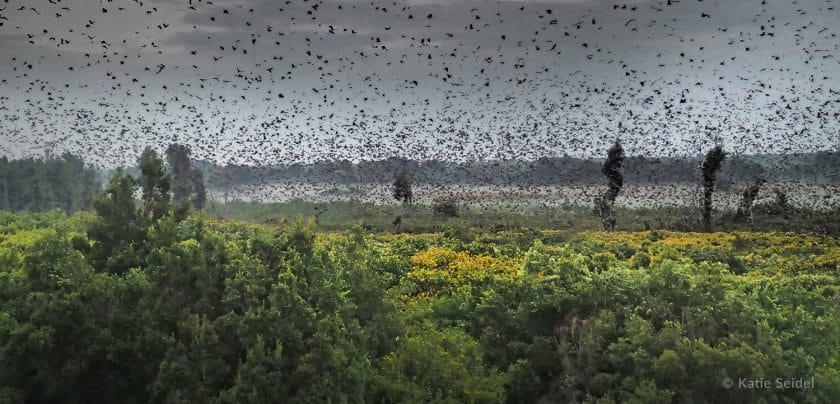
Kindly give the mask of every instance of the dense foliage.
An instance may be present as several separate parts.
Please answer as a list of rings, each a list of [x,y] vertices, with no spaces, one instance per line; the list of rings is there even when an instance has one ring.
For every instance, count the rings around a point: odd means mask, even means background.
[[[404,205],[411,204],[413,198],[412,185],[410,180],[405,172],[401,170],[395,177],[392,189],[393,198]]]
[[[441,217],[452,218],[459,216],[457,200],[453,197],[444,197],[436,200],[432,206],[432,209],[435,214]]]
[[[792,401],[829,402],[840,396],[840,238],[783,233],[690,233],[650,232],[580,233],[565,241],[554,232],[484,232],[461,229],[426,235],[369,235],[360,228],[340,233],[316,232],[305,222],[276,226],[211,221],[197,215],[179,219],[171,211],[121,239],[97,238],[91,228],[108,235],[108,209],[96,216],[89,213],[0,214],[0,402],[203,402],[625,402],[711,402]],[[814,389],[724,389],[723,378],[814,379]],[[110,197],[124,198],[135,184],[124,176],[113,179]],[[107,267],[100,267],[102,244],[113,242],[108,251]]]

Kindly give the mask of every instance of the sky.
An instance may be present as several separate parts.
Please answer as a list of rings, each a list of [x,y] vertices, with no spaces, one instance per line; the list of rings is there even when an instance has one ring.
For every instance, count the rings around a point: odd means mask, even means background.
[[[830,0],[783,1],[765,0],[660,0],[603,1],[599,0],[487,1],[449,0],[374,1],[160,0],[1,0],[0,24],[0,154],[16,157],[74,152],[101,167],[129,166],[147,145],[162,151],[172,141],[189,144],[194,157],[225,164],[271,164],[325,160],[373,160],[391,157],[461,161],[562,156],[599,157],[618,138],[629,155],[698,155],[718,142],[733,153],[783,153],[837,150],[840,145],[840,3]]]

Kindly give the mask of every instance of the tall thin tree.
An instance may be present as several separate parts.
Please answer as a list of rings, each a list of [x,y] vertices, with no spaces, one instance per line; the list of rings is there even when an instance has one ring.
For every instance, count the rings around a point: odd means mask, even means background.
[[[207,200],[203,175],[201,171],[192,166],[189,147],[182,144],[174,143],[166,149],[166,159],[172,173],[172,183],[173,199],[177,202],[182,204],[190,200],[194,208],[199,209],[203,208]]]
[[[738,207],[735,218],[738,221],[752,221],[753,209],[754,203],[759,193],[761,188],[766,181],[764,178],[758,177],[754,177],[747,185],[743,191],[742,194],[741,200]]]
[[[604,162],[601,171],[607,177],[608,183],[607,191],[595,198],[595,209],[602,222],[604,229],[608,231],[615,231],[616,221],[613,215],[613,206],[615,201],[623,186],[623,180],[622,169],[625,157],[623,148],[617,139],[614,144],[607,150],[607,158]]]
[[[193,195],[193,205],[195,209],[202,209],[206,205],[207,199],[206,188],[204,182],[204,177],[202,172],[197,168],[193,168],[191,177],[190,177],[192,184],[194,194]]]
[[[169,145],[166,151],[166,159],[172,174],[172,187],[173,199],[177,202],[183,202],[187,200],[192,193],[193,189],[192,183],[190,178],[191,172],[190,151],[187,146],[178,143],[174,143]]]
[[[142,191],[143,208],[146,216],[154,220],[161,218],[168,212],[170,205],[171,177],[165,170],[163,162],[155,151],[151,148],[147,147],[138,159],[138,163],[141,172],[140,183]]]
[[[712,211],[712,198],[715,188],[715,184],[718,173],[726,156],[726,154],[721,145],[717,145],[707,152],[704,162],[701,165],[701,170],[704,193],[702,217],[705,232],[712,232],[712,227],[711,213]]]

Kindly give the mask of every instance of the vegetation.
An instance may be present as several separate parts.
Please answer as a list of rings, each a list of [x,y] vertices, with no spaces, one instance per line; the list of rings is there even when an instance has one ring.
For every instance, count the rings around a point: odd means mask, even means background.
[[[138,163],[141,172],[139,182],[142,189],[142,200],[144,216],[153,221],[160,219],[166,214],[170,206],[172,195],[171,196],[172,179],[171,174],[166,172],[163,162],[154,150],[150,148],[146,148],[139,158]],[[134,208],[132,203],[129,208]]]
[[[172,173],[173,185],[173,197],[176,202],[180,203],[191,202],[195,209],[201,210],[205,205],[207,198],[204,182],[203,173],[198,169],[192,167],[189,148],[183,144],[173,143],[166,149],[166,159]]]
[[[299,216],[308,217],[319,216],[315,227],[320,231],[343,231],[359,224],[374,232],[393,232],[393,218],[400,215],[405,233],[431,233],[440,232],[452,226],[472,227],[487,231],[528,228],[557,231],[565,235],[602,228],[599,218],[593,215],[591,208],[575,207],[502,207],[491,209],[465,204],[458,205],[458,216],[453,218],[435,213],[434,206],[416,205],[407,210],[398,205],[384,205],[354,201],[315,202],[297,200],[273,203],[234,201],[229,203],[209,202],[205,211],[209,217],[268,224],[291,223]],[[735,219],[735,211],[715,210],[712,216],[718,230],[723,231],[802,232],[840,236],[840,208],[826,211],[779,205],[778,199],[757,204],[753,207],[753,221],[743,222]],[[618,219],[616,231],[670,230],[675,231],[705,231],[696,207],[631,208],[615,207],[612,214]]]
[[[263,204],[238,202],[214,203],[195,213],[194,191],[184,178],[184,151],[174,147],[167,153],[171,174],[158,154],[147,148],[139,158],[136,178],[119,169],[92,203],[93,212],[0,213],[0,364],[0,402],[129,402],[442,402],[457,403],[548,402],[831,402],[840,392],[840,209],[819,212],[791,207],[780,190],[775,201],[756,205],[747,222],[736,212],[709,212],[701,222],[692,208],[638,209],[614,208],[612,204],[622,185],[622,152],[617,142],[603,167],[610,186],[604,195],[611,227],[585,209],[543,208],[490,211],[444,199],[432,206],[375,205],[356,202]],[[726,388],[728,380],[809,381],[808,388]],[[722,150],[703,166],[712,191]],[[718,233],[707,232],[713,214]],[[591,232],[602,225],[610,232]]]
[[[623,148],[618,140],[608,149],[608,155],[600,171],[607,177],[608,183],[607,189],[603,194],[596,198],[595,205],[595,211],[601,220],[604,230],[609,231],[615,230],[616,224],[616,220],[612,213],[614,203],[623,185],[623,176],[621,171],[625,158]]]
[[[712,196],[714,192],[717,175],[726,156],[726,154],[719,145],[709,150],[701,167],[703,190],[703,223],[705,231],[712,232],[712,222],[711,218],[712,206]]]
[[[43,211],[58,208],[67,212],[71,212],[90,208],[94,197],[100,190],[99,181],[96,170],[86,165],[80,157],[67,153],[57,158],[51,157],[40,159],[31,158],[19,160],[10,160],[4,156],[0,158],[0,210],[15,211],[25,210],[34,211]]]
[[[767,180],[760,178],[754,178],[745,188],[742,193],[741,201],[736,212],[736,219],[742,221],[751,221],[753,213],[753,206],[761,188]],[[786,201],[782,203],[786,205]]]
[[[778,233],[581,232],[561,242],[552,231],[500,230],[496,232],[458,230],[456,224],[440,233],[411,235],[374,235],[363,231],[317,232],[306,221],[274,226],[209,220],[200,215],[178,220],[171,209],[135,238],[109,239],[88,232],[108,222],[106,209],[98,213],[0,213],[0,402],[82,402],[94,397],[105,402],[275,402],[279,396],[286,402],[533,402],[537,401],[682,402],[830,401],[840,395],[840,305],[840,238]],[[815,380],[813,389],[724,389],[725,378],[753,377]],[[115,176],[108,194],[112,203],[127,195],[132,181]],[[102,247],[113,257],[105,268],[98,263]]]
[[[409,205],[412,203],[413,197],[411,182],[405,171],[402,171],[395,176],[393,187],[393,198],[404,205]]]
[[[437,200],[432,207],[433,211],[438,215],[442,217],[453,218],[459,215],[458,209],[457,202],[454,197],[449,197],[443,198]]]

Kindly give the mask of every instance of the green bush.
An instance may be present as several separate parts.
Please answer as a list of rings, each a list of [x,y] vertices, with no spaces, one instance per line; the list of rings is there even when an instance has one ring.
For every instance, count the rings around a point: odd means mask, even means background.
[[[443,198],[435,201],[432,207],[433,211],[438,215],[444,217],[449,217],[449,218],[458,216],[458,209],[456,200],[453,198]]]

